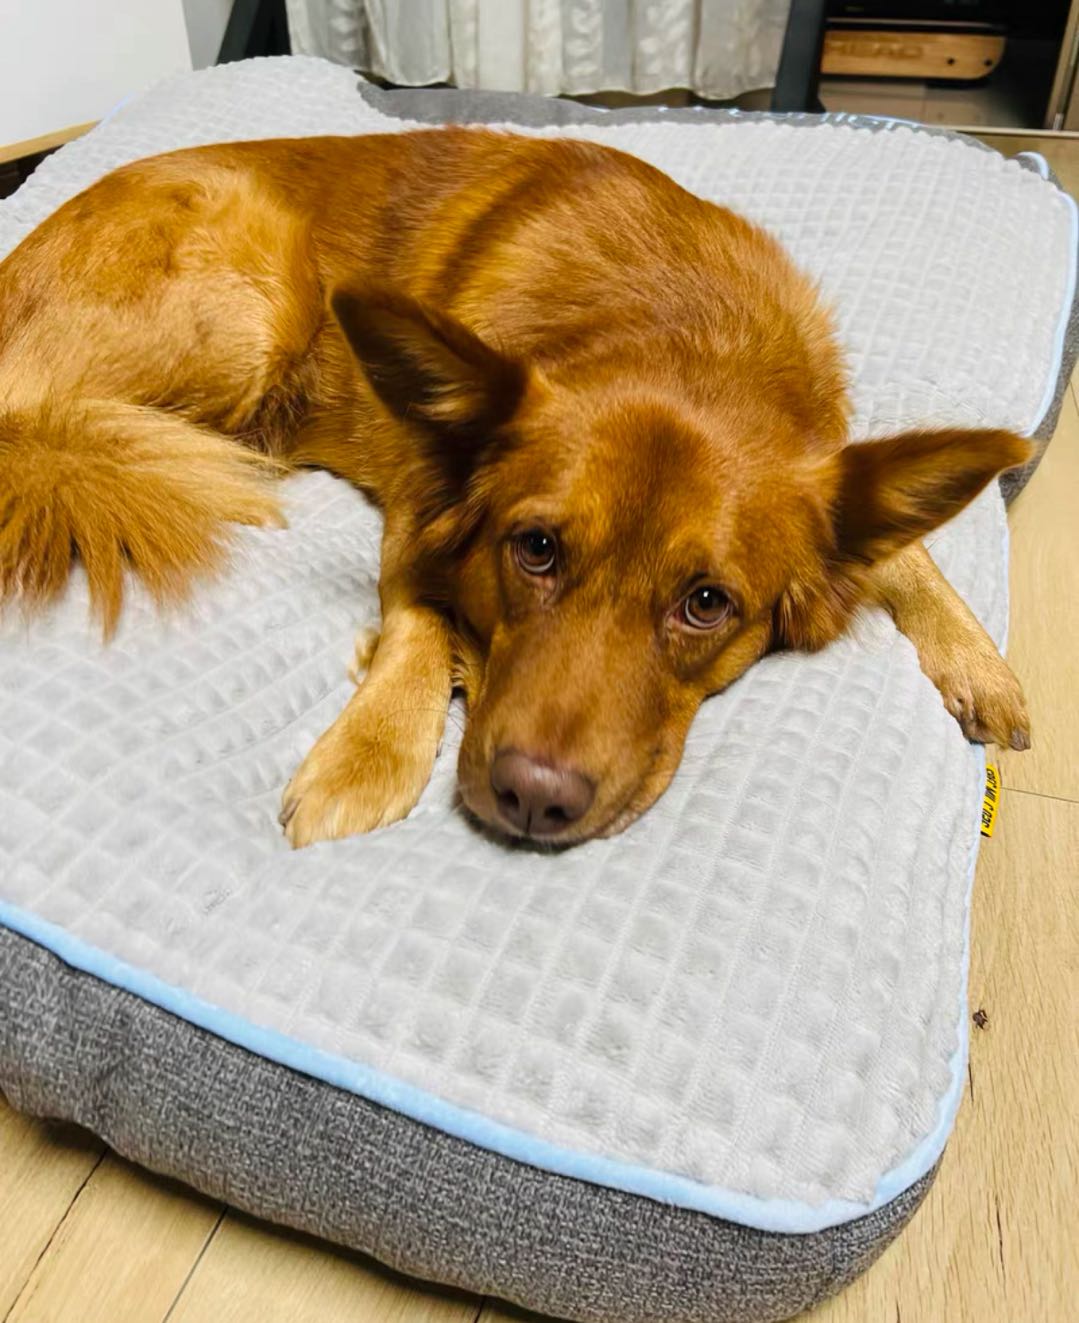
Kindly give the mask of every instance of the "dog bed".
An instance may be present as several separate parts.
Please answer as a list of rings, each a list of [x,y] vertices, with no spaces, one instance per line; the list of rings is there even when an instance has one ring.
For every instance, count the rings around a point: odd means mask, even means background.
[[[281,790],[305,750],[347,700],[354,634],[377,619],[378,517],[355,491],[315,473],[287,484],[288,530],[241,530],[232,570],[184,611],[161,619],[135,589],[115,640],[107,649],[94,636],[81,579],[46,619],[5,622],[0,635],[0,1087],[17,1108],[86,1125],[124,1154],[250,1211],[366,1251],[397,1268],[576,1320],[748,1322],[786,1318],[840,1287],[870,1263],[913,1213],[934,1175],[962,1093],[966,1047],[967,918],[984,776],[983,750],[967,744],[887,617],[869,612],[851,636],[816,656],[771,656],[698,714],[678,777],[659,804],[621,836],[553,855],[503,847],[477,834],[455,808],[452,735],[421,804],[407,821],[368,836],[290,853],[276,823]],[[835,303],[852,370],[858,435],[918,424],[998,424],[1046,436],[1071,360],[1076,211],[1034,158],[1017,164],[961,139],[892,122],[657,112],[604,115],[568,105],[434,93],[379,93],[341,67],[296,57],[220,67],[160,85],[48,160],[0,210],[0,254],[107,169],[154,151],[231,138],[393,131],[436,117],[487,120],[603,141],[651,160],[692,190],[741,210],[777,233]],[[999,642],[1005,636],[1007,543],[1003,499],[994,487],[934,539],[932,553]]]

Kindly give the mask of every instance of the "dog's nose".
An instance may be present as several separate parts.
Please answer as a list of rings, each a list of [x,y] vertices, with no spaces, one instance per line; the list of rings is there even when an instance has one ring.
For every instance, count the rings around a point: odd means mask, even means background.
[[[583,774],[571,768],[543,762],[516,750],[508,749],[497,753],[491,768],[491,782],[500,814],[509,823],[525,834],[535,836],[554,835],[583,816],[593,802],[594,786]]]

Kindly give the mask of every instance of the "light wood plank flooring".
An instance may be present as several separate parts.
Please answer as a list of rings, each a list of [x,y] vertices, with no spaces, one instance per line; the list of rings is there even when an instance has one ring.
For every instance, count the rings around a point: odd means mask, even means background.
[[[939,1177],[916,1221],[874,1268],[837,1299],[814,1311],[812,1323],[1069,1323],[1079,1315],[1079,984],[1079,410],[1073,388],[1047,458],[1012,511],[1012,659],[1026,687],[1035,723],[1033,751],[1000,757],[1005,790],[996,834],[982,848],[974,900],[971,1007],[984,1011],[984,1028],[972,1027],[969,1089]],[[508,1323],[512,1316],[484,1301],[409,1283],[352,1254],[262,1224],[126,1164],[88,1136],[22,1119],[0,1100],[0,1323],[379,1323]],[[1079,144],[1036,141],[1063,177],[1079,181]]]

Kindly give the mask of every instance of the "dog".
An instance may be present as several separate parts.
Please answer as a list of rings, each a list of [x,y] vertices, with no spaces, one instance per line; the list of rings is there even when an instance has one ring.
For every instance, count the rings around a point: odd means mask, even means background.
[[[959,511],[1000,472],[1029,460],[1030,443],[1006,430],[920,430],[850,445],[844,360],[818,291],[767,233],[732,212],[695,197],[643,161],[600,145],[445,128],[401,134],[239,143],[180,151],[125,165],[61,207],[0,265],[0,600],[36,608],[61,594],[77,556],[106,635],[115,627],[129,570],[164,604],[182,596],[226,554],[230,525],[280,523],[275,476],[314,466],[354,483],[382,508],[381,633],[361,685],[284,790],[282,824],[293,846],[375,829],[408,815],[429,779],[455,686],[465,692],[468,716],[457,769],[461,797],[477,819],[507,836],[561,845],[618,832],[650,806],[671,781],[696,709],[773,649],[819,650],[840,636],[863,604],[887,607],[969,739],[1027,748],[1030,727],[1019,684],[980,625],[935,567],[920,539]]]

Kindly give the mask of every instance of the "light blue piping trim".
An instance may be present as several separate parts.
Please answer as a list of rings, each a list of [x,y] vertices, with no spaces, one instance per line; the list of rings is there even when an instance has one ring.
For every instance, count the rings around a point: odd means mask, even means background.
[[[565,1176],[639,1195],[768,1232],[805,1235],[863,1216],[896,1198],[936,1163],[951,1131],[958,1105],[967,1048],[965,998],[957,1048],[950,1062],[952,1080],[933,1132],[899,1165],[882,1178],[871,1204],[834,1199],[817,1206],[789,1200],[763,1200],[667,1173],[555,1145],[451,1103],[358,1062],[316,1049],[284,1034],[257,1025],[136,968],[18,906],[0,900],[0,925],[49,950],[66,964],[125,991],[258,1056],[350,1092],[482,1148],[520,1162]],[[969,957],[969,912],[978,837],[970,853],[964,945],[964,988]]]
[[[963,974],[957,1047],[949,1062],[951,1081],[939,1104],[936,1126],[903,1161],[882,1176],[869,1204],[834,1199],[816,1206],[790,1200],[764,1200],[651,1169],[561,1147],[442,1100],[432,1094],[356,1062],[315,1049],[276,1031],[262,1028],[127,964],[25,910],[0,900],[0,924],[46,948],[69,965],[124,990],[257,1055],[360,1096],[482,1148],[553,1173],[628,1192],[768,1232],[805,1235],[859,1218],[891,1202],[924,1176],[938,1161],[952,1130],[960,1101],[969,1043],[967,988],[970,957],[970,908],[981,827],[977,827],[971,846],[965,900]],[[1035,429],[1051,407],[1063,358],[1065,336],[1075,295],[1077,255],[1079,251],[1079,212],[1071,195],[1064,194],[1071,208],[1072,244],[1066,298],[1056,336],[1056,363]],[[981,769],[971,820],[979,824],[985,761],[982,746],[973,750]]]
[[[1051,171],[1047,159],[1040,153],[1032,151],[1023,151],[1016,154],[1017,158],[1025,158],[1035,163],[1038,172],[1041,177],[1047,181],[1050,177]]]
[[[140,94],[136,92],[132,92],[125,96],[112,107],[100,120],[98,124],[103,124],[109,121],[115,115],[129,104],[138,98]]]

